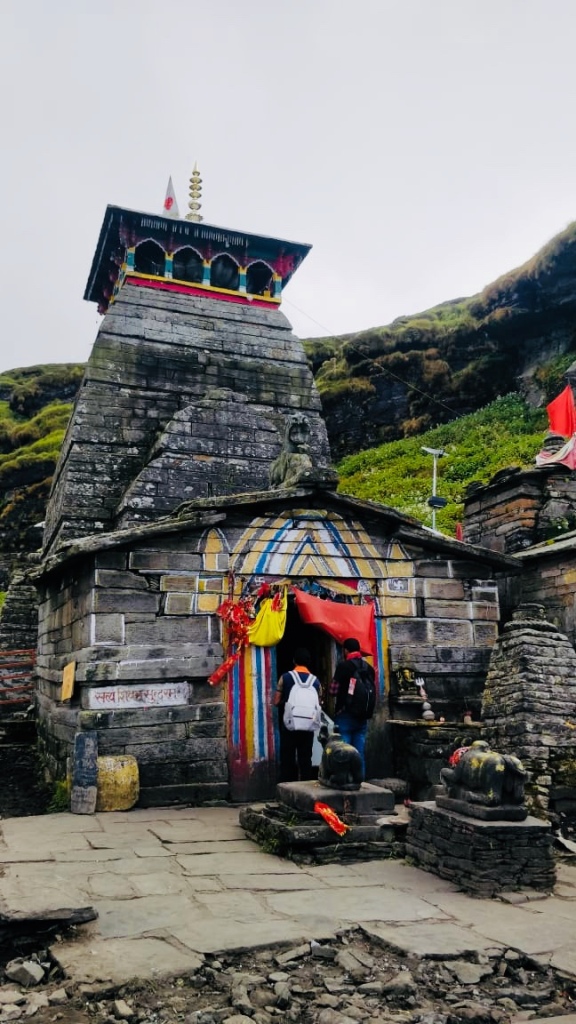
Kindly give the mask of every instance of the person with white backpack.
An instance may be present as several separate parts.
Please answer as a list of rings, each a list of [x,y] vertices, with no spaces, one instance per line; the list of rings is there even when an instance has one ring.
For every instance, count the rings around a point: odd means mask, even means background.
[[[274,705],[278,707],[280,736],[280,781],[284,782],[309,780],[315,777],[312,766],[312,751],[315,732],[319,730],[321,724],[320,681],[308,668],[311,660],[310,652],[303,648],[296,648],[293,658],[294,668],[280,677],[274,696]]]

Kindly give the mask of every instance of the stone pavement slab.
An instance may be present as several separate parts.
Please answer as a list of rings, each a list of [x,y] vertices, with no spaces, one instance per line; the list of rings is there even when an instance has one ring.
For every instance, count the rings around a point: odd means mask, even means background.
[[[104,938],[112,937],[116,938],[156,933],[160,930],[174,934],[182,921],[194,917],[206,927],[206,914],[204,909],[196,905],[196,914],[192,914],[195,906],[193,894],[185,896],[181,894],[145,897],[131,900],[96,900],[93,904],[98,913],[97,927],[99,935]]]
[[[202,965],[203,957],[191,950],[182,949],[161,938],[115,939],[90,938],[82,937],[78,941],[62,943],[54,947],[54,952],[67,976],[78,982],[92,983],[99,982],[121,983],[127,979],[137,977],[147,981],[195,971]]]
[[[241,873],[257,874],[280,874],[289,873],[298,874],[302,873],[302,868],[288,861],[283,861],[260,851],[256,845],[255,852],[248,849],[244,852],[229,853],[225,851],[218,854],[176,855],[176,862],[186,874],[195,875],[205,874],[214,875]]]
[[[74,941],[54,944],[52,951],[72,980],[128,980],[135,977],[150,978],[196,970],[202,954],[332,938],[339,927],[360,924],[374,938],[420,956],[455,957],[494,945],[511,947],[576,979],[576,865],[560,864],[558,893],[539,901],[513,906],[499,900],[477,900],[458,891],[452,884],[401,861],[369,861],[347,865],[301,866],[262,851],[238,826],[238,808],[157,808],[88,816],[67,814],[0,821],[3,910],[23,914],[66,907],[94,906],[99,919],[79,929]]]
[[[520,906],[511,906],[498,900],[483,900],[471,899],[460,893],[446,894],[432,894],[428,898],[444,913],[489,939],[531,955],[560,949],[574,940],[576,933],[576,903],[572,919],[556,915],[551,908],[545,913],[536,913],[541,903],[527,903]],[[562,901],[553,900],[552,906]]]
[[[378,922],[362,923],[362,930],[370,937],[382,942],[399,951],[433,959],[451,959],[470,953],[494,947],[495,943],[467,928],[463,928],[448,921],[422,921],[415,924],[389,924]]]
[[[265,946],[289,943],[297,945],[304,941],[331,939],[338,927],[337,919],[310,916],[309,918],[294,920],[270,918],[256,922],[233,921],[218,919],[208,921],[205,916],[203,923],[187,922],[173,932],[173,936],[186,946],[194,950],[209,953],[254,949]]]
[[[291,917],[326,913],[327,905],[342,925],[377,920],[394,922],[423,920],[427,918],[441,918],[445,916],[441,911],[417,897],[405,892],[399,892],[382,886],[349,889],[344,887],[333,888],[328,896],[325,891],[315,892],[295,892],[269,895],[266,900],[267,905],[275,911]]]

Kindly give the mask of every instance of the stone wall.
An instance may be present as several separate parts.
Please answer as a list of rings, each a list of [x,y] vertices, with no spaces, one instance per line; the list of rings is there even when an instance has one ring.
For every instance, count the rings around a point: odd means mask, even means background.
[[[537,543],[559,535],[575,525],[576,475],[562,465],[525,471],[513,468],[499,472],[487,486],[476,489],[465,499],[464,520],[464,537],[467,542],[508,554],[519,552]]]
[[[451,558],[422,558],[422,552],[413,551],[412,577],[405,580],[407,594],[387,600],[385,607],[392,674],[399,667],[408,667],[425,679],[427,693],[437,717],[444,716],[449,721],[460,721],[466,709],[478,716],[483,686],[493,645],[498,634],[499,608],[498,588],[489,568],[481,563]],[[393,688],[392,702],[393,717],[410,719],[413,715],[410,707]],[[415,704],[419,713],[422,701],[414,694]]]
[[[287,416],[295,412],[305,412],[310,426],[310,453],[316,468],[329,464],[329,447],[319,399],[302,346],[280,310],[253,307],[126,284],[102,321],[62,449],[47,510],[44,546],[46,553],[60,541],[151,520],[167,514],[186,499],[251,491],[267,487],[269,466],[281,450]]]
[[[542,817],[554,814],[555,799],[571,800],[572,816],[576,816],[576,652],[566,637],[551,623],[544,619],[542,606],[522,605],[514,614],[513,620],[506,625],[493,650],[485,687],[482,706],[483,736],[497,752],[517,755],[531,775],[526,790],[532,813]]]
[[[523,602],[544,605],[546,618],[568,637],[572,645],[576,647],[576,537],[565,538],[558,541],[529,549],[519,555],[523,570],[522,576],[514,590],[517,604]]]
[[[228,779],[225,707],[220,690],[212,690],[206,678],[222,659],[218,623],[213,614],[220,600],[222,582],[220,577],[214,593],[214,579],[188,573],[200,569],[201,558],[171,545],[169,538],[163,547],[136,546],[130,550],[104,551],[44,582],[40,601],[38,675],[38,726],[41,749],[52,777],[63,778],[77,730],[97,730],[99,753],[133,754],[140,767],[141,805],[181,802],[197,803],[227,797]],[[71,702],[60,704],[63,669],[75,661],[75,688]],[[189,587],[188,608],[194,603],[194,616],[181,617],[174,587]],[[123,708],[127,693],[142,706]],[[186,535],[180,543],[186,548]]]
[[[0,615],[0,718],[11,717],[15,712],[24,714],[34,701],[34,676],[36,657],[37,627],[38,607],[35,587],[26,577],[23,566],[12,577]]]

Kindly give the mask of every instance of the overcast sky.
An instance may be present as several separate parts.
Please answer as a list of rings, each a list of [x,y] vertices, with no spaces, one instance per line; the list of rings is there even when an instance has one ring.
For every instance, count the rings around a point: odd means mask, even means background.
[[[286,290],[283,308],[300,337],[360,330],[456,297],[475,293],[500,274],[520,264],[576,217],[576,110],[576,0],[286,0],[275,5],[268,0],[3,0],[0,45],[3,124],[0,166],[2,229],[0,370],[46,362],[86,361],[101,318],[82,297],[106,204],[160,213],[170,174],[184,215],[189,175],[196,159],[204,180],[203,212],[206,222],[311,243],[314,247]]]

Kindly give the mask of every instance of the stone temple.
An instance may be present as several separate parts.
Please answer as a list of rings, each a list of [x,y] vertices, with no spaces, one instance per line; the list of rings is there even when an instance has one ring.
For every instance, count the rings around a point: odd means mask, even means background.
[[[99,754],[131,754],[138,762],[141,805],[259,799],[273,796],[277,777],[278,724],[270,701],[278,675],[289,668],[295,646],[308,646],[323,684],[330,680],[344,635],[360,633],[377,671],[381,700],[368,738],[368,776],[389,775],[408,763],[422,705],[416,690],[396,682],[422,675],[438,721],[431,743],[441,766],[459,733],[464,709],[477,713],[500,616],[496,574],[517,571],[511,556],[440,536],[384,504],[356,500],[338,493],[319,396],[302,346],[280,309],[283,291],[311,248],[307,245],[208,224],[112,207],[106,209],[84,295],[103,315],[55,473],[36,582],[40,596],[37,677],[39,740],[51,777],[64,778],[79,734],[96,735]],[[278,608],[287,616],[278,635],[248,636],[240,620],[251,612],[271,621]],[[424,761],[415,743],[413,762]]]

